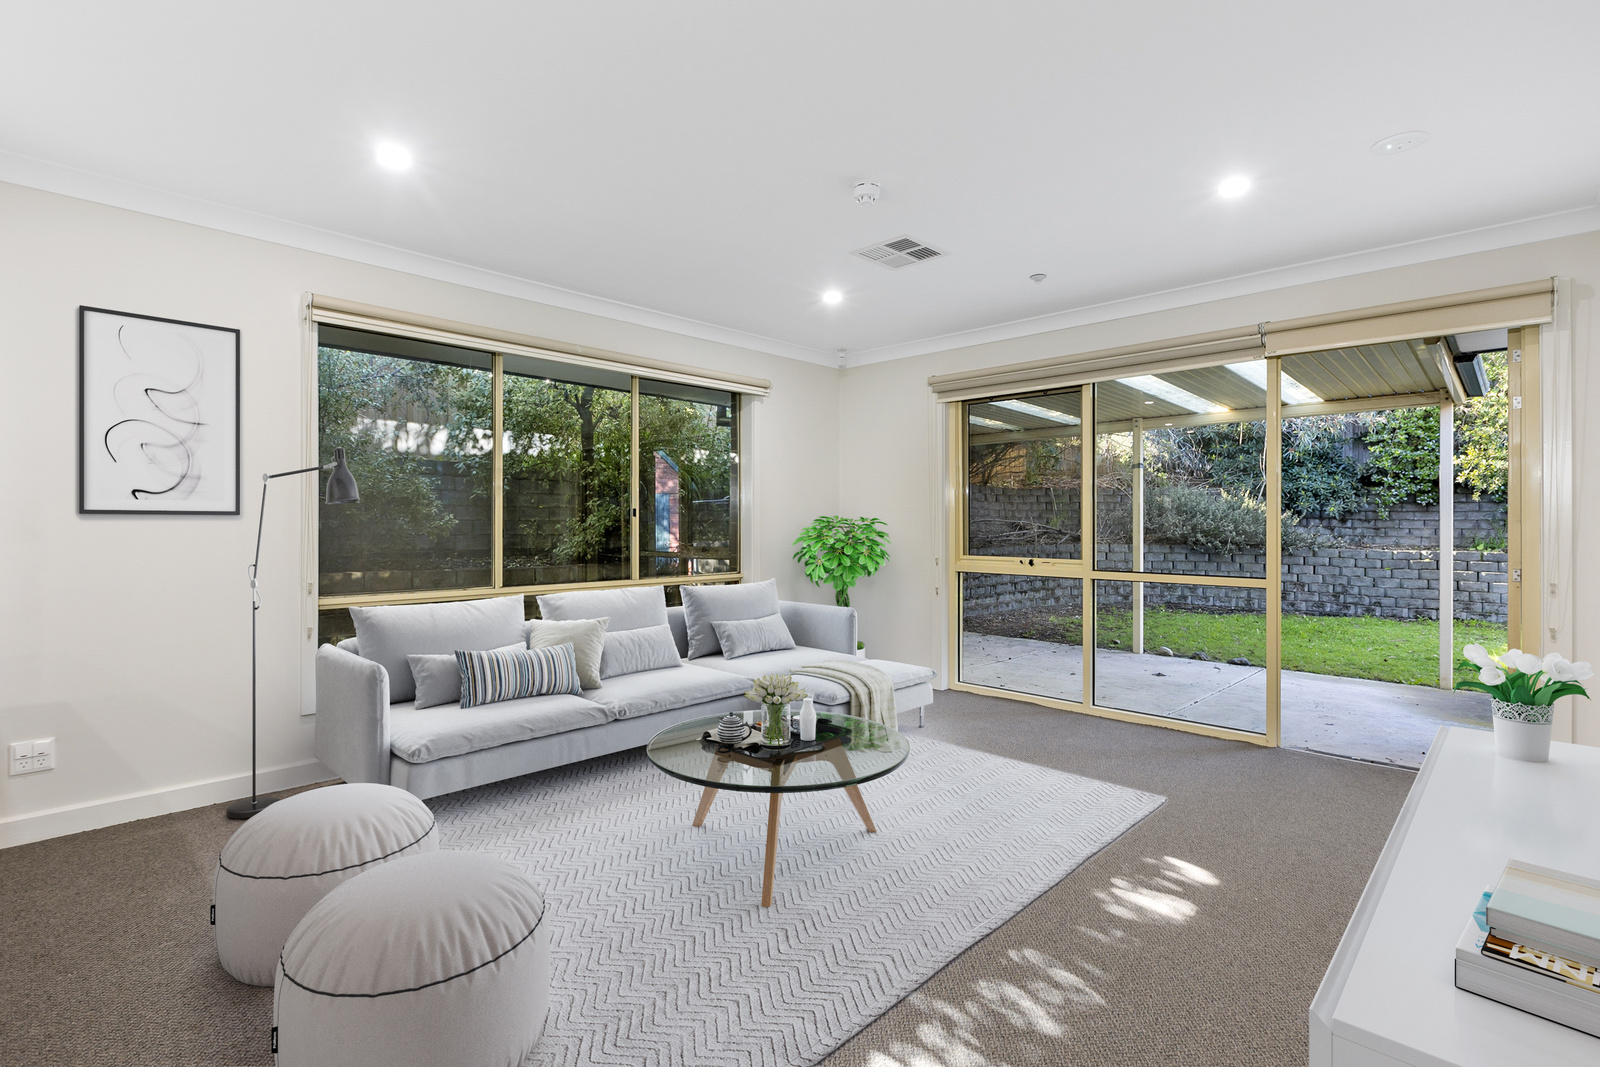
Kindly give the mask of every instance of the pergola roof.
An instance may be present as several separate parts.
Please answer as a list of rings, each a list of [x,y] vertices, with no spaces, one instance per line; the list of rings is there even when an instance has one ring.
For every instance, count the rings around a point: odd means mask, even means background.
[[[1465,397],[1442,338],[1368,345],[1283,356],[1282,412],[1286,417],[1437,404],[1447,398]],[[1177,370],[1110,380],[1096,384],[1095,415],[1100,433],[1131,429],[1136,419],[1157,425],[1196,425],[1265,419],[1267,406],[1266,377],[1270,363],[1260,359],[1196,369]],[[968,408],[974,438],[1015,439],[1016,435],[1076,437],[1081,414],[1078,389],[1063,392],[973,403]]]

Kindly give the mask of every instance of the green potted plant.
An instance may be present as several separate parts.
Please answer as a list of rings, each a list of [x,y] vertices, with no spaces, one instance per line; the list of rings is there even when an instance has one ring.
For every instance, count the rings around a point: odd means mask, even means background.
[[[807,526],[795,540],[796,549],[793,558],[802,564],[807,578],[814,584],[833,586],[836,605],[850,607],[849,589],[860,579],[873,575],[888,560],[887,537],[884,520],[865,517],[851,520],[840,516],[821,516]],[[864,654],[864,643],[858,643],[858,655]]]
[[[1553,703],[1567,695],[1588,696],[1582,682],[1595,674],[1587,662],[1572,663],[1554,652],[1543,658],[1514,648],[1498,657],[1491,656],[1482,645],[1470,644],[1464,647],[1462,665],[1479,667],[1478,679],[1459,682],[1455,688],[1481,691],[1491,696],[1497,753],[1509,758],[1533,762],[1547,762],[1552,730]]]

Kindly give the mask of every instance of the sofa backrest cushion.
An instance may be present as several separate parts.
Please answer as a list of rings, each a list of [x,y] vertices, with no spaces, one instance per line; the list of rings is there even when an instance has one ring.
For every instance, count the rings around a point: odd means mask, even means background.
[[[493,649],[523,641],[524,597],[520,594],[497,598],[429,604],[359,607],[351,608],[360,656],[383,665],[389,676],[391,703],[410,702],[416,694],[415,682],[406,657],[413,654],[452,654],[458,650],[477,651]]]
[[[612,633],[667,624],[664,586],[651,586],[621,589],[584,590],[540,595],[537,599],[541,616],[546,621],[566,621],[608,618],[607,632]]]
[[[775,578],[759,583],[711,586],[684,585],[681,589],[688,640],[688,659],[693,659],[718,653],[721,647],[711,623],[722,621],[759,619],[780,613]]]

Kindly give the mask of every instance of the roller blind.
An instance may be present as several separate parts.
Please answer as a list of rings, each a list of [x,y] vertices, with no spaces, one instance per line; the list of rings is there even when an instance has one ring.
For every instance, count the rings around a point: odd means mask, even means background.
[[[559,343],[512,333],[366,305],[313,293],[308,299],[309,318],[315,323],[361,330],[438,344],[530,357],[679,384],[760,396],[770,393],[770,380],[720,371],[711,371],[644,357]]]
[[[1257,329],[1252,328],[1197,335],[1145,344],[1093,351],[965,372],[937,375],[927,379],[939,402],[956,402],[1005,394],[1044,391],[1112,378],[1135,370],[1141,374],[1162,373],[1260,358],[1265,354]]]
[[[1264,323],[1261,328],[1267,355],[1310,352],[1552,322],[1554,279],[1540,281],[1286,321]]]

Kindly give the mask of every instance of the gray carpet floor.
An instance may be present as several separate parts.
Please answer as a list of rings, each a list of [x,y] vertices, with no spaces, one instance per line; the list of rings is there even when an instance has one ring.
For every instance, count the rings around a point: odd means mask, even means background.
[[[1306,1062],[1306,1009],[1414,776],[1408,772],[1288,750],[1272,750],[965,694],[942,693],[928,715],[928,737],[1165,795],[1169,802],[970,949],[824,1061],[827,1067],[982,1067],[1084,1064],[1275,1067]],[[206,913],[216,855],[232,829],[219,805],[0,851],[0,1061],[10,1067],[63,1064],[266,1065],[272,993],[234,983],[217,965]]]

